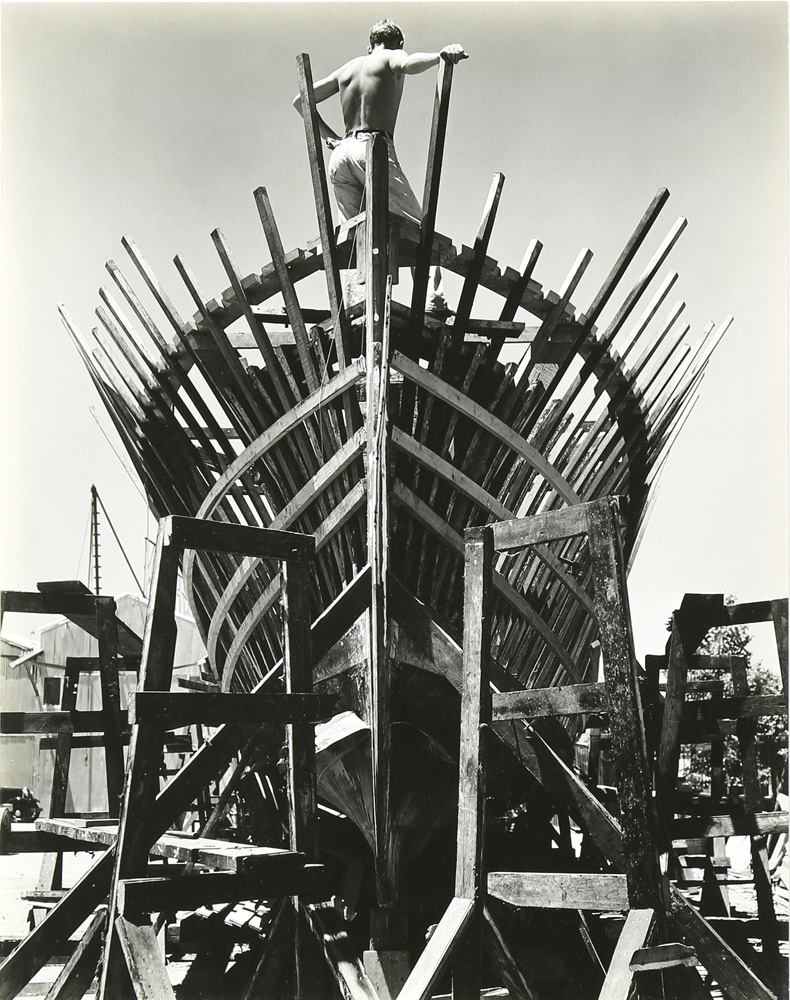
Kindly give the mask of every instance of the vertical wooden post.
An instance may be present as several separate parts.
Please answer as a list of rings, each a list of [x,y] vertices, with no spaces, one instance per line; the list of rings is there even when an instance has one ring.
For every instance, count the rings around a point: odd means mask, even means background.
[[[480,995],[481,945],[486,886],[483,855],[485,818],[486,732],[490,725],[491,699],[486,667],[490,655],[491,627],[490,617],[493,556],[493,533],[489,527],[468,528],[465,534],[464,611],[462,708],[460,736],[458,830],[455,887],[455,897],[474,901],[474,911],[465,944],[455,953],[453,987],[455,1000],[478,1000]]]
[[[371,746],[376,880],[377,898],[380,906],[392,905],[393,888],[388,872],[390,765],[391,746],[390,681],[387,660],[388,631],[386,586],[388,525],[387,490],[388,439],[387,400],[388,369],[386,312],[388,308],[387,295],[388,209],[388,150],[383,136],[375,136],[368,144],[366,179],[367,201],[366,232],[368,252],[366,281],[367,441],[367,536],[368,558],[371,568],[371,590],[369,644]]]
[[[588,534],[597,615],[604,662],[604,673],[610,709],[611,744],[619,792],[623,843],[630,904],[634,908],[653,908],[661,918],[664,911],[652,800],[652,791],[645,739],[641,700],[638,684],[625,579],[625,570],[617,520],[618,504],[616,498],[603,498],[590,504],[588,510]]]
[[[453,73],[453,65],[441,59],[439,66],[436,93],[432,119],[422,207],[420,242],[417,252],[411,307],[412,337],[418,337],[422,330],[428,284],[437,209],[439,188],[449,109],[450,92]]]
[[[108,796],[108,810],[111,817],[119,816],[124,780],[124,759],[120,733],[120,690],[118,670],[116,613],[115,600],[111,597],[96,597],[96,613],[104,731],[105,761]]]
[[[667,678],[662,725],[656,767],[657,799],[663,804],[665,821],[669,831],[674,814],[675,793],[680,752],[680,728],[685,701],[688,670],[688,665],[681,627],[681,611],[675,611],[672,620],[672,629],[668,647],[667,666]]]
[[[350,336],[347,318],[343,304],[339,273],[337,265],[337,247],[331,213],[326,175],[313,87],[310,59],[307,54],[301,54],[296,57],[301,101],[316,208],[331,313],[335,327],[335,337],[338,360],[341,370],[348,362],[348,348]]]
[[[752,870],[756,894],[761,936],[764,956],[776,971],[780,960],[776,915],[774,906],[766,839],[764,835],[754,835],[750,838]],[[758,765],[757,720],[752,717],[737,720],[736,727],[741,758],[745,805],[748,814],[761,812],[763,808],[763,798]],[[731,663],[734,697],[745,697],[750,694],[745,657],[733,657]]]
[[[73,737],[71,733],[58,733],[49,811],[49,817],[63,816],[65,814]],[[61,701],[61,711],[70,712],[76,710],[80,670],[75,658],[67,657]]]
[[[116,930],[118,880],[138,876],[146,867],[149,850],[154,836],[149,822],[158,791],[164,732],[160,726],[145,723],[133,726],[128,756],[126,781],[120,815],[116,853],[100,992],[101,1000],[118,1000],[129,995],[129,980]],[[138,690],[170,690],[176,638],[175,611],[179,549],[171,543],[171,517],[160,520],[154,559],[151,596],[146,619]]]
[[[774,627],[784,692],[787,694],[788,688],[787,680],[788,666],[788,598],[771,601],[772,618]]]
[[[284,666],[286,693],[311,693],[313,686],[313,670],[311,646],[310,587],[309,563],[290,560],[282,564],[283,591],[282,599],[284,646]],[[289,724],[286,728],[288,752],[289,824],[290,848],[304,853],[309,861],[315,861],[317,856],[317,813],[314,724]],[[300,916],[298,897],[294,897],[295,921],[296,996],[305,998],[315,995],[316,977],[315,963],[311,957],[309,932]]]

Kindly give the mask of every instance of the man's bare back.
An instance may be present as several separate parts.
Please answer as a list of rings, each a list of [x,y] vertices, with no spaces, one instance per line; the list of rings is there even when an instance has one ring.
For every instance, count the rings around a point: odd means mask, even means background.
[[[392,70],[392,55],[402,54],[402,50],[390,50],[378,45],[369,55],[356,58],[343,66],[336,75],[346,133],[359,128],[394,132],[404,84],[405,76]]]
[[[454,64],[468,56],[460,44],[447,45],[440,52],[407,54],[403,49],[402,35],[399,47],[395,47],[392,41],[370,44],[367,55],[353,59],[313,86],[317,104],[339,93],[346,134],[360,129],[393,133],[397,119],[406,75],[416,75],[436,66],[441,59]],[[319,126],[322,137],[331,148],[340,138],[319,115]],[[302,114],[301,100],[298,95],[294,100],[294,107]]]

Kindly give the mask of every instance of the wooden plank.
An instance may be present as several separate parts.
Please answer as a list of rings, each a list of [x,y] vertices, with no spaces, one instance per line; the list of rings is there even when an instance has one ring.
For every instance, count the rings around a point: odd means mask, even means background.
[[[344,1000],[378,1000],[377,995],[358,958],[355,945],[351,942],[344,924],[340,919],[333,903],[326,904],[309,904],[303,908],[306,919],[323,948],[329,965]]]
[[[297,533],[210,520],[201,517],[191,518],[171,514],[167,519],[168,544],[177,548],[228,553],[240,553],[245,555],[281,560],[308,560],[314,558],[314,536]]]
[[[578,504],[562,510],[552,511],[523,518],[515,518],[492,524],[495,551],[504,552],[520,549],[527,546],[569,538],[584,534],[588,532],[587,513],[587,504]]]
[[[608,911],[624,911],[629,909],[628,889],[625,874],[570,874],[550,872],[491,872],[488,876],[488,894],[513,906],[524,907]]]
[[[6,591],[0,592],[3,613],[14,613],[57,614],[66,616],[73,615],[91,617],[95,616],[95,596],[91,594],[70,594]]]
[[[239,874],[225,871],[185,874],[172,877],[151,877],[122,880],[119,884],[119,910],[122,914],[145,913],[164,911],[191,910],[221,902],[237,902],[246,900],[275,899],[283,896],[297,894],[308,900],[324,900],[332,893],[332,884],[327,871],[322,865],[308,865],[290,872],[274,871],[267,875],[264,868],[252,875],[248,873]]]
[[[120,943],[137,1000],[150,1000],[155,997],[159,1000],[175,1000],[175,994],[169,980],[154,928],[150,923],[140,924],[134,923],[119,915],[115,922],[115,927]]]
[[[133,693],[130,697],[130,719],[131,723],[146,723],[160,726],[167,730],[178,729],[195,723],[216,726],[226,723],[283,724],[290,722],[306,723],[323,721],[331,717],[336,709],[337,699],[332,695],[304,694],[285,695],[260,692],[256,694],[146,691]]]
[[[26,853],[39,853],[37,854],[86,851],[92,851],[96,849],[96,845],[80,842],[67,837],[36,830],[13,830],[0,834],[0,855],[10,855]]]
[[[99,672],[101,668],[101,663],[99,657],[82,656],[66,658],[66,669],[71,663],[79,673],[84,673]],[[139,655],[135,657],[118,657],[118,670],[121,672],[134,673],[138,673],[139,669]]]
[[[682,729],[693,729],[703,724],[710,724],[719,720],[755,719],[770,716],[787,716],[788,712],[787,702],[784,695],[753,696],[743,695],[744,696],[701,701],[686,701],[683,711]]]
[[[653,923],[655,914],[652,909],[641,908],[633,909],[628,913],[608,969],[598,1000],[628,1000],[634,984],[634,974],[630,967],[633,953],[644,946],[648,939]]]
[[[684,936],[695,949],[700,962],[717,982],[723,986],[731,1000],[776,1000],[775,995],[757,977],[696,909],[686,900],[676,888],[670,886],[670,920],[678,932]]]
[[[533,718],[547,716],[564,716],[587,713],[608,713],[608,700],[604,684],[592,683],[539,689],[531,689],[499,693],[494,693],[492,700],[492,720],[496,721],[519,718]]]
[[[69,733],[59,733],[57,739],[56,751],[53,769],[53,780],[50,798],[49,816],[60,816],[65,812],[73,736]],[[61,710],[69,713],[76,709],[80,671],[78,666],[72,662],[72,658],[68,658],[64,672],[63,687],[61,698]]]
[[[589,505],[589,532],[588,541],[610,713],[611,748],[617,782],[625,859],[631,905],[637,909],[649,905],[652,909],[662,910],[661,883],[652,800],[652,782],[648,762],[641,702],[634,654],[623,557],[617,525],[618,508],[616,500],[604,498]]]
[[[0,712],[0,731],[4,734],[25,734],[48,733],[70,734],[77,733],[104,733],[104,713],[100,711],[48,712]],[[121,720],[127,730],[126,713],[122,713]]]
[[[675,819],[671,827],[673,838],[680,840],[720,837],[765,835],[787,832],[790,816],[789,812],[763,812],[748,815],[726,814]]]
[[[100,907],[94,915],[75,949],[47,993],[45,1000],[81,1000],[93,980],[101,953],[102,935],[106,926],[107,914],[106,908]]]
[[[246,872],[253,874],[260,870],[268,874],[278,871],[290,873],[304,865],[304,858],[301,853],[279,848],[254,846],[204,837],[191,837],[165,833],[152,843],[146,853],[146,863],[148,854],[193,864],[198,863],[214,868],[241,873]],[[110,819],[99,824],[65,818],[37,820],[40,831],[74,838],[93,845],[112,846],[117,839],[117,825]],[[147,870],[145,863],[140,870]]]
[[[666,943],[647,948],[637,949],[633,954],[630,967],[633,972],[665,969],[680,966],[694,966],[699,963],[693,948],[675,943]]]
[[[432,988],[445,969],[461,937],[472,918],[475,905],[472,899],[454,897],[446,910],[398,996],[398,1000],[425,1000],[430,996]]]

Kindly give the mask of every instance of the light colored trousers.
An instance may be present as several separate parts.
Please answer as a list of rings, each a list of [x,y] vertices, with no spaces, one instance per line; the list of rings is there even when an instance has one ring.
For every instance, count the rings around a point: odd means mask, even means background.
[[[330,158],[328,173],[333,187],[341,221],[346,221],[362,211],[365,187],[367,147],[372,135],[345,137],[333,150]],[[393,141],[386,136],[389,161],[389,211],[421,224],[421,207],[408,181],[398,160]],[[440,267],[431,267],[431,279],[429,283],[427,309],[445,309],[446,304]]]

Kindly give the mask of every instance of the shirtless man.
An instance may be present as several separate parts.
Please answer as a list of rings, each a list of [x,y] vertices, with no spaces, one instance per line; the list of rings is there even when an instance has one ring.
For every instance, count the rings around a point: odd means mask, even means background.
[[[334,190],[342,222],[361,212],[365,183],[365,164],[368,139],[375,134],[383,134],[387,141],[389,156],[389,206],[391,211],[419,223],[421,219],[421,206],[402,170],[394,148],[393,136],[406,76],[418,74],[438,65],[440,58],[454,65],[467,56],[460,44],[448,45],[439,52],[407,54],[403,49],[403,33],[393,21],[385,20],[372,27],[367,55],[355,58],[313,86],[317,104],[336,94],[340,95],[345,131],[342,138],[319,116],[320,134],[332,152],[329,164],[329,177]],[[443,292],[439,267],[433,269],[428,306],[429,311],[447,311],[447,305]],[[302,113],[301,101],[298,95],[293,102],[296,110]]]

